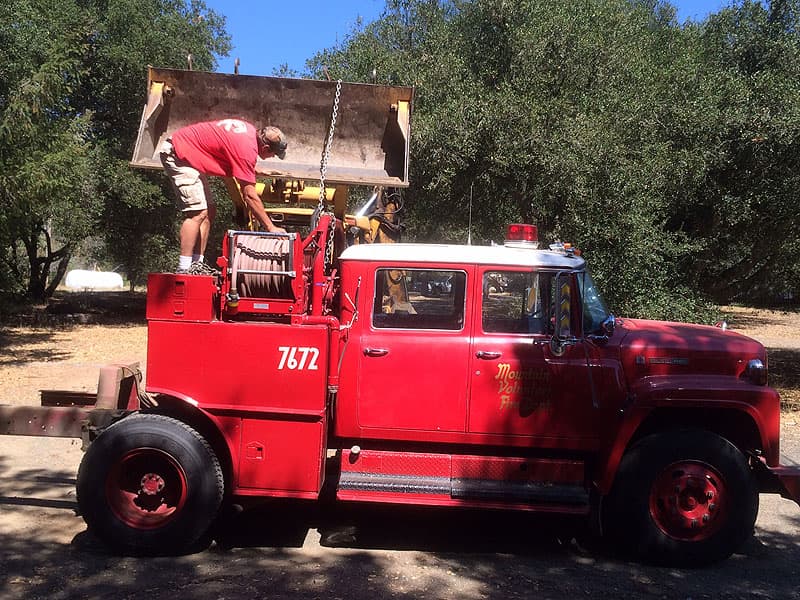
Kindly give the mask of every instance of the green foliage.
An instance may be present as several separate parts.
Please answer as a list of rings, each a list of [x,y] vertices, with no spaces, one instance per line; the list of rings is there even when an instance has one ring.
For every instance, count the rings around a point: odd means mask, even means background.
[[[794,190],[800,188],[800,0],[739,1],[699,23],[678,23],[672,5],[661,0],[596,0],[556,3],[539,0],[388,0],[382,17],[373,23],[359,23],[339,46],[321,52],[307,63],[311,74],[355,81],[415,85],[410,188],[404,192],[408,236],[421,241],[499,242],[508,221],[537,221],[545,244],[561,238],[581,246],[613,310],[627,315],[707,321],[714,317],[711,302],[794,296],[800,288],[800,224]],[[76,247],[90,237],[102,238],[111,265],[122,265],[132,285],[142,283],[147,272],[174,264],[177,215],[163,176],[131,170],[128,164],[140,115],[147,64],[182,67],[190,54],[196,69],[210,69],[230,49],[223,18],[195,0],[12,0],[0,6],[0,288],[41,298],[52,292]],[[220,215],[208,249],[213,256],[230,208],[219,192]],[[284,66],[278,74],[296,75]]]
[[[181,67],[190,53],[196,68],[213,69],[216,55],[226,54],[230,40],[224,30],[224,19],[198,1],[170,0],[11,0],[0,7],[0,255],[0,283],[5,290],[22,291],[39,300],[50,296],[66,271],[71,254],[80,242],[93,234],[105,238],[111,258],[124,265],[131,282],[140,282],[145,271],[162,263],[166,248],[174,246],[174,223],[177,216],[160,179],[131,171],[127,165],[138,125],[147,63]]]
[[[410,212],[408,232],[423,240],[466,240],[471,212],[473,240],[500,239],[506,222],[535,220],[546,238],[572,241],[583,249],[613,309],[623,314],[704,321],[714,317],[707,299],[724,302],[758,290],[769,293],[797,288],[798,268],[790,258],[800,236],[792,189],[796,189],[798,122],[798,1],[742,2],[701,23],[677,23],[672,5],[654,0],[595,0],[577,3],[554,3],[541,0],[390,0],[382,19],[353,31],[341,46],[322,52],[307,64],[317,76],[325,65],[334,77],[369,82],[374,71],[379,83],[415,85],[410,188],[405,195]]]
[[[779,293],[797,289],[798,270],[795,252],[800,231],[796,195],[800,180],[800,146],[798,140],[800,117],[800,49],[798,3],[787,1],[772,2],[770,6],[748,0],[711,17],[703,30],[700,42],[704,71],[716,84],[709,95],[708,112],[713,128],[705,151],[706,167],[703,178],[682,205],[673,210],[672,225],[686,230],[699,250],[693,261],[685,267],[691,283],[719,301],[774,297]]]

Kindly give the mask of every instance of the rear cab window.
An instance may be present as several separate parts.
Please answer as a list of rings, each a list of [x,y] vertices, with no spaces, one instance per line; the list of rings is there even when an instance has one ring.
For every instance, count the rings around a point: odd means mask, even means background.
[[[456,331],[463,329],[464,325],[466,278],[466,272],[456,270],[403,269],[381,268],[376,271],[376,279],[371,322],[374,328],[451,330]]]

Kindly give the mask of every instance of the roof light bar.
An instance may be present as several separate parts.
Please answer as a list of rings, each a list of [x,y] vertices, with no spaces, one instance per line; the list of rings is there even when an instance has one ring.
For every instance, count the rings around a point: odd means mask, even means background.
[[[507,226],[505,242],[506,246],[533,248],[538,248],[538,229],[536,225],[528,224],[514,223]]]

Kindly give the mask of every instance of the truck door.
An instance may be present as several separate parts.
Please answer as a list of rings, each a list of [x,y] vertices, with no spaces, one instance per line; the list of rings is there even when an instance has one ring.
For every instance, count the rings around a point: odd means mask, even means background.
[[[358,378],[358,422],[361,427],[388,430],[415,430],[429,432],[464,432],[466,428],[466,415],[470,344],[465,329],[468,318],[465,304],[467,275],[464,269],[412,269],[397,267],[376,269],[374,292],[371,299],[370,324],[363,328],[360,343]],[[408,301],[396,302],[391,291],[398,288],[398,283],[403,283]]]
[[[479,272],[483,286],[480,305],[481,315],[476,315],[472,359],[472,388],[469,406],[468,432],[508,436],[523,436],[536,438],[533,444],[548,447],[588,447],[599,434],[597,400],[593,394],[586,353],[596,351],[582,346],[585,342],[578,339],[573,345],[566,345],[560,355],[554,354],[550,342],[556,319],[560,319],[562,335],[578,334],[578,296],[575,275],[557,277],[557,271],[511,270],[483,268]],[[596,372],[594,386],[597,395],[601,374]]]

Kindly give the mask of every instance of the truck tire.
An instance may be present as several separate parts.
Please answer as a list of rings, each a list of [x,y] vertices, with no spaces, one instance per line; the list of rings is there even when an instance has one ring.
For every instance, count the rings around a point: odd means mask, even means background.
[[[206,440],[190,426],[167,416],[149,414],[134,414],[108,427],[89,447],[80,465],[77,480],[77,499],[79,509],[90,531],[115,552],[138,555],[173,554],[188,551],[209,529],[217,514],[223,497],[224,481],[219,460]]]
[[[655,563],[688,566],[706,565],[729,557],[752,535],[758,510],[758,490],[754,476],[744,455],[726,439],[706,431],[681,431],[652,435],[642,440],[624,456],[609,495],[603,502],[602,510],[604,530],[621,549],[636,558]]]

